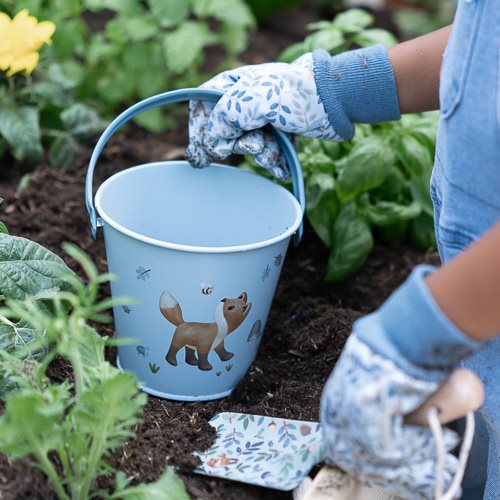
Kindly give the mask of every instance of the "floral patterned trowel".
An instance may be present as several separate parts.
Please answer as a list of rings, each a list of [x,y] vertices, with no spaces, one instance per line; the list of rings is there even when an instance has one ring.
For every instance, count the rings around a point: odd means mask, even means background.
[[[387,490],[362,484],[339,469],[325,465],[312,481],[307,475],[311,468],[324,459],[320,424],[316,423],[236,413],[220,413],[209,422],[217,431],[216,443],[207,451],[194,453],[203,462],[195,472],[282,490],[294,490],[294,498],[302,500],[398,500],[399,497]],[[454,498],[459,489],[474,433],[474,411],[480,407],[484,398],[484,389],[477,375],[465,369],[460,368],[453,371],[449,378],[414,411],[404,417],[408,425],[426,425],[430,409],[437,410],[438,422],[443,425],[467,414],[467,425],[459,457],[459,467],[449,490],[443,494],[436,489],[436,498]]]
[[[201,474],[219,477],[281,490],[291,490],[297,487],[308,474],[312,467],[323,460],[323,450],[320,423],[227,412],[215,415],[209,422],[217,431],[217,438],[213,446],[205,452],[194,452],[203,463],[194,471]]]

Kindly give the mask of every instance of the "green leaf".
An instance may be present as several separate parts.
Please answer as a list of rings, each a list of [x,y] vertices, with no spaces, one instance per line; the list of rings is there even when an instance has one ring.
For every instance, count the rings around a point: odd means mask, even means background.
[[[420,176],[416,178],[411,178],[408,182],[411,194],[414,200],[419,203],[425,213],[431,217],[433,217],[433,207],[432,200],[430,196],[430,173],[425,172]]]
[[[381,44],[386,47],[390,47],[395,45],[399,42],[394,35],[388,31],[381,29],[368,29],[356,34],[353,38],[353,42],[362,47],[370,46],[376,44]]]
[[[311,31],[316,30],[323,30],[332,28],[333,23],[332,22],[323,20],[324,21],[313,22],[306,25],[307,29]]]
[[[44,332],[40,332],[32,327],[27,321],[21,320],[16,323],[11,322],[5,318],[0,317],[0,351],[11,353],[15,353],[17,351],[26,347],[36,339],[42,336]],[[36,353],[32,354],[39,359],[43,358],[44,350],[41,350]]]
[[[115,494],[124,490],[130,483],[132,478],[128,478],[124,472],[122,471],[117,471],[115,475]]]
[[[127,37],[125,23],[126,19],[121,17],[116,17],[107,22],[104,31],[105,34],[108,39],[115,44],[119,45],[121,49],[127,44]]]
[[[224,23],[222,26],[218,34],[219,42],[224,45],[225,48],[229,54],[237,54],[245,50],[247,46],[248,38],[248,33],[245,29],[238,26]]]
[[[60,61],[66,59],[71,58],[74,54],[78,54],[82,52],[86,33],[86,26],[80,15],[74,15],[70,18],[66,17],[60,21],[56,21],[56,30],[53,35],[52,40],[53,41],[52,48],[56,56],[56,60]]]
[[[94,381],[96,370],[98,370],[104,359],[104,351],[107,339],[105,337],[101,337],[91,326],[84,325],[82,334],[79,339],[78,350],[80,354],[83,366],[83,374],[88,385],[96,382]]]
[[[101,119],[96,110],[83,104],[77,103],[65,110],[61,114],[61,119],[67,132],[76,137],[84,139],[91,138],[103,130],[105,126],[105,122]]]
[[[406,182],[405,178],[400,169],[396,167],[392,167],[389,173],[381,185],[370,193],[375,199],[380,200],[389,200],[396,201],[406,186]]]
[[[3,222],[0,222],[0,235],[1,233],[8,234],[8,230],[6,226]]]
[[[145,70],[136,75],[137,77],[137,90],[138,96],[142,99],[146,98],[164,91],[167,85],[165,79],[165,74],[155,68],[150,68],[152,69]]]
[[[230,25],[241,27],[253,27],[255,24],[255,19],[250,9],[243,0],[193,0],[193,10],[196,15],[201,18],[212,17]]]
[[[108,72],[99,79],[97,83],[97,89],[100,97],[106,102],[115,105],[118,103],[130,100],[134,94],[136,87],[136,82],[134,78],[132,78],[128,71],[125,71],[122,67],[113,72]]]
[[[36,243],[24,238],[4,234],[0,234],[0,293],[7,298],[13,298],[22,300],[30,296],[35,295],[44,290],[63,287],[66,275],[71,272],[62,259],[47,249]]]
[[[75,160],[77,156],[81,153],[82,149],[76,140],[69,134],[61,134],[52,143],[49,150],[49,160],[51,165],[56,168],[61,168],[72,164]]]
[[[300,42],[291,45],[288,47],[279,55],[278,60],[281,62],[291,63],[296,59],[307,52],[306,46],[305,46],[304,42]]]
[[[39,111],[34,107],[28,106],[17,108],[0,107],[0,133],[13,149],[13,153],[16,158],[20,160],[27,160],[34,163],[39,161],[42,157],[43,153],[39,123]]]
[[[165,129],[166,122],[164,116],[163,118],[162,110],[158,108],[154,108],[144,112],[136,116],[134,120],[138,125],[152,132],[159,132]]]
[[[164,55],[168,68],[175,73],[181,73],[191,66],[202,53],[204,47],[215,41],[215,35],[211,32],[206,24],[192,21],[187,21],[174,31],[165,35],[163,42]]]
[[[311,210],[317,207],[321,200],[326,196],[334,192],[335,181],[333,176],[328,174],[320,172],[307,178],[306,183],[306,201],[307,199],[306,209]]]
[[[92,37],[86,51],[85,57],[86,63],[92,67],[103,61],[118,57],[122,49],[120,45],[118,44],[107,41],[102,33],[98,33]],[[136,45],[132,45],[129,50],[134,50]]]
[[[410,237],[413,244],[418,248],[424,251],[431,249],[435,250],[437,248],[433,218],[426,213],[423,213],[418,217],[410,222]]]
[[[138,416],[147,400],[146,395],[137,392],[137,380],[131,372],[120,372],[106,363],[101,363],[94,371],[93,383],[90,383],[80,395],[70,415],[72,426],[81,434],[92,436],[95,444],[94,456],[100,458],[106,453],[114,450],[123,444],[127,438],[133,436],[132,427],[139,422]],[[97,469],[99,464],[97,462],[88,466],[96,468],[93,477],[99,474]]]
[[[190,0],[147,0],[147,1],[155,18],[159,20],[161,26],[169,28],[179,24],[187,18],[189,12]]]
[[[341,201],[348,201],[353,199],[362,193],[377,187],[381,185],[390,172],[394,162],[394,157],[388,143],[379,136],[371,136],[356,144],[348,155],[337,162],[337,166],[340,170],[336,185],[337,194]]]
[[[304,42],[307,51],[311,51],[315,49],[323,49],[330,52],[339,47],[342,46],[345,41],[344,37],[341,31],[337,29],[333,28],[332,29],[324,30],[318,32],[311,35],[307,36]]]
[[[69,106],[73,99],[73,91],[75,86],[74,82],[68,79],[63,72],[60,66],[56,65],[51,65],[46,72],[44,81],[35,82],[32,87],[32,90],[36,96],[38,103],[45,102],[45,103],[59,108],[63,108]]]
[[[432,168],[432,157],[427,147],[411,135],[405,135],[400,136],[398,141],[396,141],[396,146],[395,150],[398,157],[405,169],[412,175],[417,177],[428,171]]]
[[[358,270],[365,261],[373,246],[373,238],[369,227],[366,221],[357,212],[353,202],[343,206],[334,224],[333,231],[333,236],[332,251],[329,258],[326,277],[326,281],[340,281]]]
[[[307,217],[317,235],[318,235],[325,245],[332,246],[332,233],[334,225],[339,209],[339,203],[334,192],[333,192],[323,197],[316,207],[307,211]]]
[[[93,11],[98,11],[108,9],[121,14],[130,15],[136,15],[143,11],[141,3],[136,0],[83,0],[86,8]]]
[[[133,42],[140,42],[151,38],[160,32],[160,27],[157,21],[152,14],[144,14],[144,15],[127,18],[124,22],[124,27],[127,37]]]
[[[161,73],[157,68],[151,67],[152,65],[161,64],[163,63],[159,47],[149,42],[145,42],[141,43],[136,43],[129,47],[123,54],[122,60],[128,71],[135,76],[135,73],[139,73],[146,70],[156,70],[157,73]]]
[[[317,173],[321,172],[326,173],[333,174],[335,170],[335,164],[333,160],[327,155],[322,152],[316,152],[318,153],[304,151],[304,153],[300,153],[299,156],[302,166],[305,172],[310,173],[310,175],[314,177]]]
[[[66,385],[55,386],[55,385],[41,392],[26,389],[18,393],[12,393],[7,396],[5,412],[0,421],[0,451],[7,453],[12,460],[34,453],[45,454],[58,448],[63,443],[64,435],[61,431],[61,422],[66,408],[69,403],[69,396]]]
[[[361,9],[353,8],[337,15],[333,21],[333,25],[345,33],[355,33],[359,32],[371,24],[372,24],[374,19],[372,15]]]
[[[27,173],[22,176],[17,185],[16,191],[16,195],[20,197],[24,191],[28,188],[31,183],[32,179],[32,173]]]
[[[434,156],[439,118],[439,112],[428,112],[421,114],[411,114],[402,116],[401,123],[406,131],[411,135],[412,135],[427,148],[432,156]]]
[[[419,8],[406,7],[402,7],[395,10],[393,14],[393,18],[400,32],[406,36],[403,38],[412,38],[426,34],[442,27],[447,24],[441,16],[435,14]],[[440,5],[436,3],[435,5]]]
[[[148,484],[142,483],[117,492],[110,497],[111,500],[116,500],[120,499],[127,500],[189,500],[189,496],[186,491],[184,484],[171,468],[167,468],[162,475],[156,482]]]
[[[415,201],[408,205],[403,205],[388,201],[380,201],[373,205],[369,205],[364,214],[366,217],[369,223],[379,226],[389,226],[398,222],[416,218],[421,213],[421,207],[419,203]]]
[[[332,233],[333,225],[339,209],[339,204],[334,190],[335,184],[333,174],[317,173],[306,179],[306,201],[307,199],[306,213],[309,220],[315,231],[324,243],[329,247],[332,243]]]
[[[322,149],[327,156],[333,160],[336,160],[340,158],[342,154],[343,150],[343,145],[337,142],[324,141],[320,141],[320,142]]]

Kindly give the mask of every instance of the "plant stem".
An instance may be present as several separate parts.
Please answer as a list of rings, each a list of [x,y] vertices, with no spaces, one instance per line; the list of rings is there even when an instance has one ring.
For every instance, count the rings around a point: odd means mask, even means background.
[[[48,458],[46,454],[36,446],[36,455],[44,471],[48,477],[54,487],[59,498],[63,500],[69,500],[62,483],[52,463]]]
[[[12,98],[15,98],[15,87],[14,78],[12,77],[8,77],[7,80],[8,80],[9,88],[9,93]]]
[[[64,446],[63,444],[59,449],[58,451],[62,466],[66,477],[69,481],[67,481],[71,484],[72,483],[73,475],[74,475],[71,467],[69,461],[68,455]]]
[[[101,457],[102,439],[103,434],[101,432],[93,442],[90,451],[89,462],[88,462],[86,474],[84,475],[83,482],[79,495],[79,500],[87,500],[90,488],[93,480],[95,476],[95,470],[98,463]],[[104,424],[103,428],[107,429],[107,425]]]
[[[78,399],[83,392],[85,384],[83,374],[83,366],[81,358],[80,353],[76,348],[70,359],[73,369],[75,380],[76,398]]]

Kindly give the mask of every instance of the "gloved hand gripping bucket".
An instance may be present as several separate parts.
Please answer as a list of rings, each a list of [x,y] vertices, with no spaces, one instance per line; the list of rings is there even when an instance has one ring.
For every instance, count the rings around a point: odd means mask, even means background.
[[[160,397],[185,401],[216,399],[229,395],[248,370],[256,355],[291,236],[296,244],[300,241],[305,200],[301,167],[293,147],[287,137],[277,130],[272,130],[286,159],[292,175],[294,196],[283,187],[261,176],[232,167],[214,164],[205,169],[194,169],[186,161],[160,161],[132,167],[115,174],[102,184],[93,198],[93,173],[101,150],[120,127],[141,112],[165,104],[191,100],[217,101],[221,94],[212,90],[184,89],[154,96],[132,106],[116,118],[101,135],[91,158],[86,180],[86,201],[94,237],[99,227],[103,227],[109,270],[118,277],[111,285],[112,296],[133,296],[138,303],[114,307],[114,316],[117,339],[134,339],[132,344],[118,346],[118,367],[136,373],[144,391]]]

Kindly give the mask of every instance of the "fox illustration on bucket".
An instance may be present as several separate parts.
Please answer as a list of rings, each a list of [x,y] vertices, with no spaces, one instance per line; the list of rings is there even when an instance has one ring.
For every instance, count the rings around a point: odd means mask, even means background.
[[[208,355],[212,348],[223,362],[229,360],[235,355],[225,349],[224,340],[227,335],[237,329],[247,317],[253,304],[247,302],[248,297],[245,291],[236,298],[223,298],[216,307],[214,313],[215,323],[186,322],[183,318],[182,311],[179,303],[167,290],[160,295],[160,311],[167,320],[176,327],[169,349],[165,357],[166,361],[173,366],[177,366],[177,354],[180,349],[185,348],[185,360],[187,364],[195,366],[204,371],[210,371],[212,367],[208,360]]]

